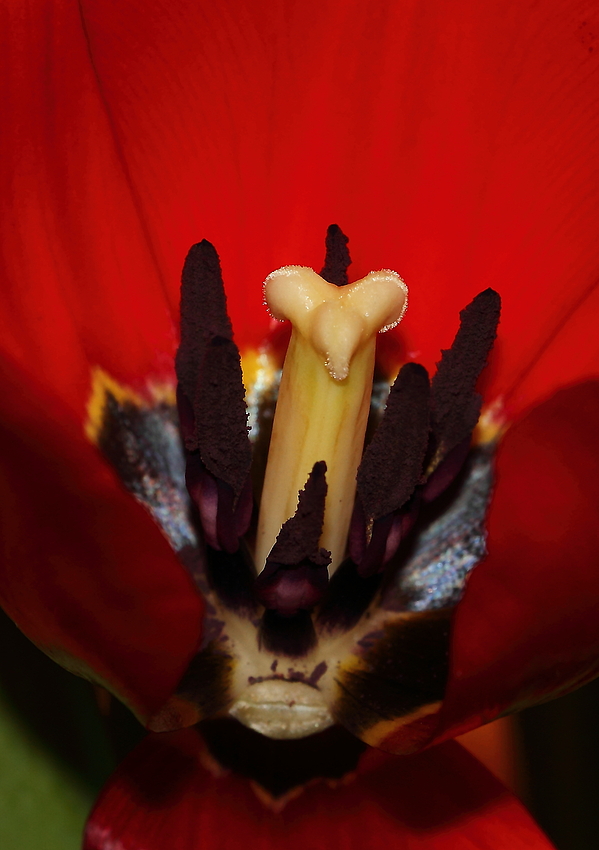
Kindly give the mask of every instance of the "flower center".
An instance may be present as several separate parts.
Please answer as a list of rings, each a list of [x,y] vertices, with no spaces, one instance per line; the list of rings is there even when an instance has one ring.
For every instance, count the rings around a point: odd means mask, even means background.
[[[218,256],[207,241],[192,247],[184,266],[181,301],[181,344],[176,358],[178,412],[183,454],[172,402],[163,392],[149,392],[149,399],[121,387],[101,372],[96,373],[88,433],[112,464],[128,489],[152,513],[206,600],[205,639],[173,696],[149,725],[160,731],[230,714],[262,735],[288,739],[310,735],[337,722],[374,745],[398,725],[414,724],[414,735],[423,734],[445,695],[451,610],[459,600],[467,575],[485,553],[484,519],[492,483],[492,446],[470,446],[482,402],[474,387],[492,346],[499,316],[499,297],[490,289],[480,294],[460,313],[461,325],[451,348],[444,352],[432,382],[422,365],[405,363],[389,391],[384,411],[370,404],[376,335],[401,319],[406,303],[405,285],[393,271],[376,272],[347,286],[347,240],[336,226],[327,234],[327,255],[321,275],[296,265],[275,271],[266,281],[266,299],[275,318],[290,318],[293,328],[282,379],[267,463],[259,518],[253,508],[253,483],[261,466],[248,438],[247,415],[239,356],[228,317]],[[364,450],[364,437],[369,411],[376,426]],[[265,389],[265,404],[274,402]]]

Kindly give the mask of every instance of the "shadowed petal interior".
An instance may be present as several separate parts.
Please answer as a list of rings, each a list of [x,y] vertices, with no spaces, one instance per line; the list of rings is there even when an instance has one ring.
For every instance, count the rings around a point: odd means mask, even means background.
[[[118,839],[119,850],[200,850],[235,850],[249,840],[259,850],[281,847],[291,850],[338,847],[347,850],[385,850],[390,847],[424,850],[453,850],[473,847],[482,850],[548,850],[552,847],[518,801],[474,759],[454,742],[408,758],[394,758],[372,751],[362,758],[356,774],[340,782],[318,781],[274,801],[262,788],[250,785],[247,778],[222,770],[208,755],[196,730],[186,730],[148,738],[126,759],[105,789],[88,822],[84,850],[109,850]]]

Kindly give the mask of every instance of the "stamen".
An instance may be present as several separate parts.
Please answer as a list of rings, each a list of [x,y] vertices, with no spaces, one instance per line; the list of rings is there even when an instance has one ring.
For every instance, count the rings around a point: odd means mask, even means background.
[[[324,520],[325,502],[327,492],[326,471],[326,464],[322,461],[315,463],[303,490],[299,492],[297,511],[282,527],[275,544],[268,557],[268,561],[288,565],[295,565],[306,559],[313,559],[319,552],[318,544],[321,534]]]
[[[202,462],[214,476],[228,484],[238,497],[248,478],[251,461],[251,452],[247,428],[247,413],[244,400],[244,391],[239,353],[234,341],[218,336],[210,340],[206,345],[204,356],[198,374],[198,387],[194,401],[195,429]]]
[[[396,551],[402,539],[412,526],[415,505],[411,503],[411,510],[401,512],[422,479],[424,463],[429,440],[430,394],[428,372],[417,363],[408,363],[402,368],[391,389],[383,417],[364,455],[357,474],[357,498],[352,520],[349,543],[350,556],[359,566],[360,575],[366,576],[381,569]]]
[[[327,567],[330,562],[330,552],[319,547],[324,518],[327,489],[325,463],[320,462],[315,464],[303,490],[299,494],[298,506],[294,516],[285,522],[268,557],[265,568],[257,579],[256,586],[259,598],[266,607],[286,616],[293,616],[300,610],[309,610],[320,600],[328,583]]]
[[[180,303],[181,339],[176,356],[176,371],[178,381],[189,401],[193,403],[198,381],[197,374],[203,355],[204,348],[207,338],[218,336],[233,339],[232,327],[226,309],[226,298],[218,254],[210,242],[204,240],[191,247],[186,258],[182,274],[181,299]]]
[[[236,551],[240,534],[246,531],[250,518],[252,501],[249,477],[251,454],[247,425],[247,413],[239,352],[232,338],[232,329],[226,310],[226,300],[218,256],[212,245],[205,240],[192,247],[186,259],[182,277],[181,298],[181,341],[176,358],[176,370],[179,383],[177,397],[181,429],[187,455],[186,482],[191,496],[198,508],[208,543],[215,548],[223,548],[230,553]]]
[[[291,265],[272,273],[265,282],[265,298],[273,316],[280,320],[291,319],[293,329],[280,386],[262,498],[256,549],[256,566],[260,571],[283,523],[295,513],[297,496],[315,462],[324,460],[329,471],[327,500],[321,545],[332,553],[332,571],[339,564],[344,555],[356,484],[355,475],[362,452],[372,386],[376,332],[388,330],[400,321],[405,311],[407,288],[396,272],[386,270],[372,273],[358,282],[341,288],[329,283],[310,269]]]
[[[500,316],[501,300],[498,293],[489,288],[475,297],[471,303],[460,312],[460,326],[451,348],[442,352],[442,357],[431,383],[433,413],[432,426],[434,445],[434,455],[428,470],[429,475],[443,457],[469,438],[479,418],[482,398],[475,390],[476,382],[485,365],[495,339]]]
[[[351,262],[348,246],[349,239],[342,231],[338,225],[334,224],[328,227],[325,242],[326,251],[325,262],[320,274],[325,280],[338,286],[346,286],[348,282],[347,270]]]
[[[357,492],[367,520],[376,520],[402,507],[412,495],[422,475],[424,458],[428,442],[429,428],[429,385],[428,374],[425,368],[415,363],[407,363],[400,371],[390,391],[384,415],[365,453],[357,473]]]

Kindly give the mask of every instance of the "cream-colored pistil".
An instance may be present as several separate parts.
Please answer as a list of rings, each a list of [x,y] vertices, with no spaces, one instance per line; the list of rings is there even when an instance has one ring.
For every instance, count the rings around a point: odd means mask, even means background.
[[[311,269],[290,265],[272,273],[265,282],[265,301],[275,319],[292,321],[293,330],[284,366],[272,434],[261,504],[256,547],[256,566],[261,570],[284,522],[294,514],[298,497],[315,462],[323,460],[327,463],[328,490],[321,546],[332,552],[331,572],[343,560],[355,492],[355,476],[362,452],[371,395],[376,334],[394,327],[404,315],[408,289],[396,273],[388,270],[373,272],[361,280],[344,287],[328,283]]]

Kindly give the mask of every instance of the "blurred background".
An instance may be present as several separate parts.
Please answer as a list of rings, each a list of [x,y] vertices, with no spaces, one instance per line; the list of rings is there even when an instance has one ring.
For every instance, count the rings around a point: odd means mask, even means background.
[[[0,847],[10,850],[80,850],[82,828],[92,803],[114,767],[143,736],[144,731],[124,707],[90,685],[62,670],[34,647],[0,611]],[[575,693],[522,713],[517,719],[504,719],[459,739],[521,797],[559,850],[597,850],[599,843],[599,679]]]

